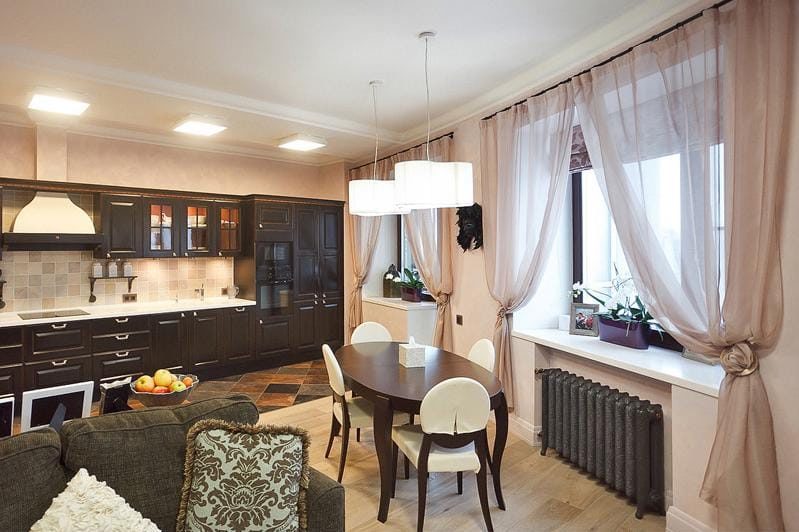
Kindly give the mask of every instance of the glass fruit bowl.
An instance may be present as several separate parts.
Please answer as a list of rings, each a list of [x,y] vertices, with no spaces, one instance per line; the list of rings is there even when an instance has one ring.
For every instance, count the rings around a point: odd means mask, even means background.
[[[196,375],[188,374],[175,374],[178,380],[182,381],[186,376],[192,378],[192,386],[180,391],[163,393],[145,392],[140,392],[135,389],[136,381],[130,383],[131,397],[147,407],[174,406],[179,405],[189,398],[189,396],[199,383],[199,379]]]

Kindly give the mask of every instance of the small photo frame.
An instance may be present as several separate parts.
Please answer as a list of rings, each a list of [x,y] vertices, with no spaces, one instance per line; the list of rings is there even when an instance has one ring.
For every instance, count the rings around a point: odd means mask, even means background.
[[[599,310],[599,304],[579,303],[575,302],[571,304],[569,333],[573,335],[598,336],[598,327],[599,319],[596,315]]]
[[[65,408],[64,420],[86,417],[90,416],[94,382],[92,381],[78,383],[28,391],[23,392],[22,398],[21,421],[21,431],[25,432],[42,427],[48,426],[59,405],[63,404]]]

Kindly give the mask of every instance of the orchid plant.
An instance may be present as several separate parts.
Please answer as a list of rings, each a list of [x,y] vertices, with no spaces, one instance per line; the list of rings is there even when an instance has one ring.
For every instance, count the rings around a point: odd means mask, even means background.
[[[619,321],[649,323],[654,320],[637,293],[632,277],[620,275],[618,269],[614,265],[615,275],[608,290],[604,291],[586,287],[581,283],[575,283],[572,288],[572,297],[576,297],[585,293],[604,307],[605,311],[599,314]]]

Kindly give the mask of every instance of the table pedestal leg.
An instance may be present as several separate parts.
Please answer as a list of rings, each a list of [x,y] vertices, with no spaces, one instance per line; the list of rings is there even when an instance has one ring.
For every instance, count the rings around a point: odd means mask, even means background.
[[[500,509],[504,510],[506,509],[501,487],[501,469],[502,459],[508,435],[508,408],[504,392],[500,392],[499,397],[499,403],[494,411],[495,415],[496,429],[493,451],[491,457],[491,470],[494,487],[498,505]]]
[[[380,479],[380,499],[378,517],[379,522],[386,522],[388,514],[392,488],[392,473],[391,469],[392,461],[392,442],[391,435],[393,412],[390,400],[384,397],[377,396],[374,401],[373,416],[374,440],[379,467]]]

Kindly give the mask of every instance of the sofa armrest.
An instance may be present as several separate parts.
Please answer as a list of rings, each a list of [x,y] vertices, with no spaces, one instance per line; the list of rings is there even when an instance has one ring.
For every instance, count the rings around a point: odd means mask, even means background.
[[[308,532],[344,532],[344,519],[345,501],[344,489],[342,485],[311,467],[309,485],[306,495],[306,501],[308,520]]]

